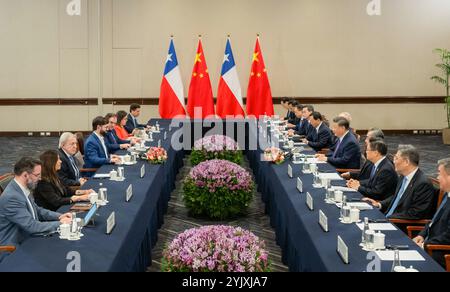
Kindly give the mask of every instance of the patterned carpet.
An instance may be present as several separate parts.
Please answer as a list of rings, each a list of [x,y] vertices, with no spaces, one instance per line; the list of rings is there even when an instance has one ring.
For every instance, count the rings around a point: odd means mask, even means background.
[[[229,222],[211,222],[195,219],[189,217],[182,201],[182,181],[191,168],[188,160],[185,160],[185,166],[181,170],[177,179],[177,186],[172,195],[172,199],[169,203],[169,209],[165,219],[165,223],[159,232],[157,245],[152,251],[152,266],[147,270],[153,272],[160,271],[160,264],[162,255],[162,251],[167,243],[171,241],[177,234],[187,229],[204,225],[215,224],[227,224],[242,227],[248,229],[264,240],[269,253],[269,257],[272,262],[273,271],[282,272],[288,271],[288,268],[281,263],[281,251],[275,242],[275,235],[273,230],[270,226],[268,217],[264,213],[264,208],[260,194],[256,192],[247,216],[235,221]],[[439,136],[424,136],[398,135],[386,137],[390,152],[394,154],[399,144],[411,144],[417,147],[421,154],[421,167],[429,176],[436,176],[436,164],[437,160],[450,156],[450,146],[442,144],[442,138]],[[56,149],[58,144],[58,139],[45,137],[41,138],[6,138],[0,137],[0,175],[12,171],[14,163],[22,156],[27,156],[38,157],[40,153],[48,149]],[[244,160],[244,167],[248,167],[248,163]]]

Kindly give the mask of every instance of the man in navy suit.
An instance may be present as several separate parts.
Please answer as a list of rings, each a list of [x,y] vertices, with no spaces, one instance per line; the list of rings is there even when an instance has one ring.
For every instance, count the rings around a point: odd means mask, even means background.
[[[148,126],[141,124],[139,124],[137,119],[140,115],[141,111],[141,106],[138,104],[131,104],[130,107],[130,113],[128,114],[128,118],[125,128],[129,134],[132,134],[133,132],[136,128],[145,128]]]
[[[342,117],[338,117],[333,120],[332,129],[335,135],[338,139],[336,143],[333,148],[328,155],[318,154],[315,156],[321,161],[328,162],[337,168],[346,169],[360,169],[360,148],[358,142],[353,134],[351,134],[349,130],[350,126],[348,120]]]
[[[319,151],[325,148],[330,148],[332,141],[332,135],[330,130],[327,125],[323,121],[323,116],[318,112],[313,112],[310,117],[310,123],[312,130],[310,130],[306,139],[303,139],[303,143],[307,144],[316,151]]]
[[[104,117],[100,116],[94,119],[92,124],[93,128],[93,133],[89,136],[85,142],[85,158],[84,156],[85,163],[84,168],[99,168],[103,165],[108,164],[112,164],[121,162],[120,156],[115,155],[111,155],[106,145],[105,139],[105,135],[108,127],[108,122]]]
[[[41,162],[32,158],[24,157],[17,162],[14,167],[15,178],[8,185],[0,197],[0,245],[18,245],[31,236],[37,236],[49,234],[57,231],[57,228],[62,224],[70,223],[72,219],[71,213],[61,214],[47,210],[36,205],[31,193],[36,187],[41,177]]]
[[[419,235],[413,239],[415,243],[422,247],[432,244],[433,245],[450,245],[450,202],[449,198],[450,186],[450,158],[448,158],[438,162],[440,189],[446,192],[446,193],[440,206],[434,216],[432,220]],[[444,260],[444,253],[436,251],[433,254],[433,258],[443,266],[445,265]]]
[[[435,210],[436,202],[436,191],[427,176],[419,168],[420,155],[416,148],[411,145],[400,146],[394,158],[395,170],[400,176],[393,196],[391,196],[379,202],[375,200],[366,198],[364,200],[370,202],[373,206],[378,208],[385,213],[388,218],[418,220],[431,218]]]
[[[123,140],[119,138],[115,132],[114,127],[116,126],[117,122],[117,115],[113,113],[110,113],[105,116],[105,118],[108,122],[108,130],[106,131],[105,138],[105,142],[108,149],[111,153],[115,153],[117,151],[122,149],[126,149],[130,148],[133,143],[132,140]]]
[[[358,191],[364,196],[379,201],[391,197],[395,194],[395,190],[397,186],[397,175],[393,165],[386,156],[388,152],[387,145],[381,141],[370,142],[366,150],[367,154],[367,159],[373,164],[368,179],[362,180],[351,179],[347,183],[348,187]]]
[[[76,136],[72,133],[66,132],[61,135],[59,143],[59,147],[58,151],[59,157],[61,161],[61,168],[57,172],[60,179],[65,186],[83,186],[87,179],[83,178],[77,165],[75,155],[78,151],[78,144]]]

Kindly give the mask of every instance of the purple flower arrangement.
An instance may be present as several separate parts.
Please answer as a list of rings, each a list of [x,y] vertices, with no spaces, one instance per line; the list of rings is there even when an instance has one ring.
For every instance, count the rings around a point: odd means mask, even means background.
[[[254,188],[254,184],[251,176],[248,171],[236,164],[225,160],[209,160],[199,164],[193,168],[185,180],[183,188],[184,194],[184,201],[186,206],[194,216],[206,216],[212,219],[224,219],[233,217],[243,213],[247,208],[253,196]]]
[[[162,270],[169,272],[266,272],[270,271],[270,263],[268,259],[268,254],[265,249],[265,243],[252,233],[239,227],[225,226],[203,226],[203,227],[187,230],[177,236],[168,246],[163,253],[163,261]]]
[[[219,135],[214,135],[210,136],[207,136],[201,139],[197,140],[194,144],[193,150],[191,156],[191,161],[194,166],[204,161],[214,159],[223,159],[231,161],[235,163],[240,164],[242,158],[242,154],[240,149],[238,143],[231,138],[227,136]]]

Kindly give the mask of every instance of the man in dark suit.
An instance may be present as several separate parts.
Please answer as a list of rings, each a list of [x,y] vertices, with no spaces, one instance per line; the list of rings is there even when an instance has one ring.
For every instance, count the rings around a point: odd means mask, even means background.
[[[367,158],[372,164],[371,170],[368,179],[362,180],[358,180],[352,179],[347,182],[348,187],[358,191],[364,196],[379,201],[390,197],[394,195],[397,184],[397,175],[393,165],[386,157],[388,150],[387,145],[382,141],[373,141],[375,142],[370,142],[367,148]]]
[[[287,111],[286,116],[282,118],[282,120],[287,121],[291,118],[291,112],[289,107],[289,103],[290,99],[288,97],[285,97],[281,98],[281,106]]]
[[[121,160],[119,156],[115,155],[110,156],[110,152],[107,147],[105,141],[105,135],[107,130],[108,124],[104,117],[99,116],[94,119],[92,124],[93,128],[93,132],[88,138],[85,143],[85,158],[84,156],[85,163],[84,168],[100,168],[102,165],[114,163],[119,163]]]
[[[59,145],[58,154],[61,161],[61,169],[57,172],[60,179],[65,186],[83,186],[86,181],[87,180],[81,176],[80,170],[76,163],[76,160],[74,156],[78,151],[77,143],[78,144],[76,136],[71,133],[67,132],[62,134],[59,141]]]
[[[420,155],[416,148],[411,145],[405,145],[398,148],[394,161],[396,171],[400,176],[394,195],[379,202],[371,199],[364,199],[385,213],[387,218],[408,219],[416,220],[423,219],[430,219],[435,208],[436,202],[436,192],[433,186],[427,177],[419,168]]]
[[[329,148],[331,145],[331,135],[332,137],[331,131],[328,127],[323,121],[323,116],[318,112],[313,112],[310,117],[310,123],[312,130],[308,132],[308,136],[304,139],[302,141],[307,144],[316,151],[319,151],[325,148]]]
[[[360,169],[360,150],[358,142],[353,134],[349,132],[350,125],[347,119],[342,117],[338,117],[333,120],[332,129],[333,132],[338,139],[336,145],[334,145],[329,154],[325,155],[321,154],[317,154],[316,157],[321,161],[328,162],[337,168],[350,169]]]
[[[148,126],[141,124],[139,124],[137,119],[140,115],[141,111],[141,106],[138,104],[132,104],[130,107],[130,113],[128,114],[128,118],[125,128],[129,134],[132,134],[135,129],[138,128],[145,128]]]
[[[110,113],[105,116],[105,118],[108,122],[108,130],[106,131],[105,138],[105,142],[108,149],[111,153],[115,153],[117,151],[122,149],[126,149],[130,148],[133,143],[130,139],[130,141],[120,139],[116,134],[114,130],[115,125],[116,126],[117,122],[117,118],[116,114],[112,113]]]
[[[439,168],[439,174],[438,178],[440,183],[440,189],[447,192],[444,196],[443,200],[439,208],[433,217],[432,221],[425,228],[417,237],[413,239],[418,245],[423,247],[430,244],[437,245],[450,245],[450,200],[449,196],[450,188],[450,159],[448,158],[438,162]],[[444,253],[436,251],[437,252],[433,252],[433,258],[443,266],[445,266],[444,259]]]

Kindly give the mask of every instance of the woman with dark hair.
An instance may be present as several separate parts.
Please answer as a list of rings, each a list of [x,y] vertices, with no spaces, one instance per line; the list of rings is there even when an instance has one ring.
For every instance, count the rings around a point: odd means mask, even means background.
[[[55,211],[64,205],[68,205],[76,202],[85,201],[89,201],[89,194],[94,190],[78,190],[75,192],[63,185],[56,172],[61,168],[61,161],[56,150],[48,150],[41,155],[40,158],[42,165],[41,179],[38,184],[33,194],[36,204],[48,210]]]
[[[114,128],[114,132],[115,130],[117,136],[122,140],[129,140],[133,135],[128,133],[126,129],[125,128],[128,118],[128,114],[124,111],[120,111],[118,112],[117,113],[117,123],[115,127]]]

